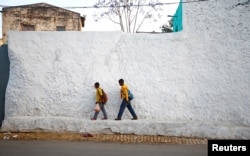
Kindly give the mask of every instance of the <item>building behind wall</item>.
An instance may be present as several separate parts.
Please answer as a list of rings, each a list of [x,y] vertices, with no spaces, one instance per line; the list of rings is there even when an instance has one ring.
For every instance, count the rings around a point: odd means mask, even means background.
[[[48,4],[44,3],[36,3],[38,4],[33,4],[20,6],[4,7],[2,10],[2,29],[3,43],[7,43],[7,38],[8,32],[9,30],[16,31],[81,31],[84,26],[85,18],[85,16],[81,17],[79,13],[71,11],[61,8]]]

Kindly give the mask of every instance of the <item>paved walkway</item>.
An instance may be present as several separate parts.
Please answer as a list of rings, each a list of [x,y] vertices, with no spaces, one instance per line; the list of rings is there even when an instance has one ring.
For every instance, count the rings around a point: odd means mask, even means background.
[[[29,133],[2,133],[4,132],[0,133],[0,138],[6,140],[57,140],[78,141],[90,141],[105,142],[109,142],[130,143],[148,143],[153,144],[157,143],[170,144],[191,144],[189,145],[196,144],[207,144],[207,139],[203,138],[190,138],[182,137],[160,136],[138,135],[111,134],[101,134],[79,133],[47,133],[41,132],[33,133],[35,132]]]
[[[0,132],[6,132],[10,131],[15,132],[27,132],[25,131],[34,132],[75,132],[73,133],[88,132],[98,134],[125,134],[148,135],[181,136],[185,137],[208,138],[225,139],[229,138],[234,139],[243,139],[250,138],[250,126],[236,126],[231,124],[227,124],[212,122],[205,122],[193,120],[188,121],[180,120],[164,120],[148,119],[130,120],[130,118],[125,118],[120,121],[115,121],[114,119],[106,120],[99,120],[93,121],[89,119],[76,117],[47,116],[15,116],[9,117],[4,119]]]

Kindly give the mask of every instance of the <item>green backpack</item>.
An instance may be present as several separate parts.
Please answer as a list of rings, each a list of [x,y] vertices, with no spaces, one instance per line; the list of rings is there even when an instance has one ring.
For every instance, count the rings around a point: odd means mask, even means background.
[[[134,96],[132,92],[129,90],[128,91],[128,97],[130,101],[133,100]]]

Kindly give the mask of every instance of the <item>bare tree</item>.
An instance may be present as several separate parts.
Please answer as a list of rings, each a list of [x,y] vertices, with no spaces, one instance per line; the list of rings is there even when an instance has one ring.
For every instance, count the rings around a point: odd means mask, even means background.
[[[161,3],[157,0],[104,0],[98,0],[98,2],[93,6],[103,11],[94,14],[95,21],[97,21],[101,19],[106,18],[110,20],[114,23],[120,25],[121,32],[125,32],[134,33],[138,31],[144,22],[146,20],[150,20],[154,22],[156,22],[158,18],[162,17],[161,16],[160,11],[162,10],[161,7],[162,3]]]

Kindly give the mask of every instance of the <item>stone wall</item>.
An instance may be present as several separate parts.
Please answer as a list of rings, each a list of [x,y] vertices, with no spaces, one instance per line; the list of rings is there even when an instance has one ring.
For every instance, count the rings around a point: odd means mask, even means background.
[[[184,30],[178,33],[156,34],[128,34],[112,32],[10,32],[9,38],[10,78],[6,95],[6,117],[3,124],[3,130],[32,131],[38,130],[49,131],[90,131],[98,133],[125,133],[146,134],[219,138],[237,138],[250,139],[250,55],[249,4],[242,5],[239,1],[226,0],[228,1],[214,1],[184,4]],[[126,110],[121,122],[113,121],[118,112],[120,104],[118,82],[119,78],[124,78],[126,83],[134,94],[135,98],[132,102],[134,108],[139,117],[139,121],[129,121],[130,115]],[[109,101],[106,107],[110,120],[93,122],[89,120],[93,115],[95,90],[93,85],[97,80],[109,95]],[[99,118],[103,117],[101,112]]]
[[[4,44],[7,40],[7,37],[8,31],[23,31],[25,25],[30,26],[34,26],[34,31],[57,31],[57,27],[64,27],[66,32],[67,31],[81,31],[81,27],[82,27],[80,15],[79,13],[74,12],[67,10],[54,6],[44,3],[37,3],[39,4],[34,4],[22,6],[10,7],[3,8],[3,19],[2,17],[3,23],[3,40]]]

